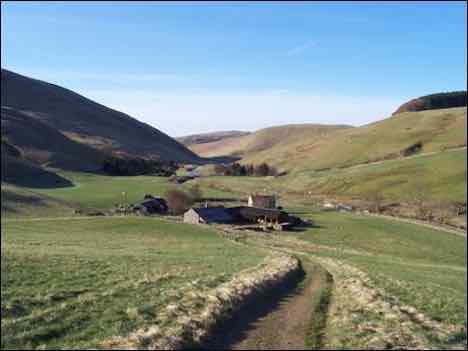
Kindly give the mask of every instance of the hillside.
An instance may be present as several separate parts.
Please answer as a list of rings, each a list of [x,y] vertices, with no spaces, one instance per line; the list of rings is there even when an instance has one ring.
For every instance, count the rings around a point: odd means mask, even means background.
[[[209,143],[219,141],[228,138],[245,136],[250,134],[250,132],[238,131],[222,131],[218,132],[214,132],[195,134],[185,136],[176,138],[176,140],[185,145],[188,146],[195,144]]]
[[[246,157],[264,151],[268,153],[272,148],[282,145],[292,140],[317,140],[338,130],[351,128],[353,127],[342,125],[299,124],[288,125],[272,127],[259,130],[249,135],[225,138],[217,141],[207,143],[191,145],[189,148],[201,156],[208,157],[228,155]]]
[[[101,150],[107,150],[118,151],[133,155],[183,162],[200,162],[200,158],[175,140],[158,130],[125,114],[106,107],[69,90],[46,82],[26,77],[7,70],[2,69],[1,76],[2,124],[4,116],[3,107],[8,108],[11,114],[4,114],[9,120],[13,120],[12,113],[19,123],[29,124],[35,121],[41,123],[40,132],[35,131],[35,138],[27,148],[31,150],[37,149],[42,151],[40,157],[34,160],[41,164],[45,161],[41,158],[49,151],[53,156],[58,165],[62,165],[64,159],[82,158],[81,152],[85,150],[86,146]],[[23,146],[26,139],[21,136],[25,131],[16,130],[16,123],[12,122],[11,126],[5,133],[2,127],[2,137],[10,138],[13,133],[12,139],[21,140]],[[47,150],[48,145],[58,144],[66,142],[67,148],[61,151],[59,146],[56,150]],[[88,148],[86,159],[97,158],[99,153],[95,156],[91,156]],[[72,146],[72,141],[80,143],[82,147]],[[67,142],[58,133],[72,140]],[[47,144],[39,145],[35,143],[43,143],[47,139]],[[47,131],[47,136],[40,133]],[[53,128],[57,133],[52,133]]]
[[[455,91],[457,92],[440,93],[423,96],[409,101],[400,106],[393,114],[393,115],[404,112],[412,112],[417,111],[437,109],[459,107],[467,107],[467,91]]]
[[[26,113],[2,106],[1,113],[2,143],[8,145],[19,153],[18,157],[40,165],[72,170],[81,170],[96,169],[100,167],[100,164],[104,156],[103,152],[84,144],[75,141],[65,136],[56,129],[41,121],[30,116]]]
[[[268,150],[247,153],[242,161],[257,163],[264,161],[274,164],[288,170],[318,170],[336,167],[346,167],[357,164],[401,157],[402,154],[434,152],[450,148],[466,145],[467,112],[466,108],[444,109],[402,113],[380,121],[356,128],[350,128],[339,130],[317,139],[295,138],[286,139],[280,144],[276,145]]]

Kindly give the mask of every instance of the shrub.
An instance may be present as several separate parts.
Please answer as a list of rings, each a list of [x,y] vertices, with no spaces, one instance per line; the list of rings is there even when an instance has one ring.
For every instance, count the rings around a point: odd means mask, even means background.
[[[181,214],[187,210],[193,205],[194,201],[192,197],[188,194],[183,191],[178,189],[173,188],[166,191],[165,196],[166,200],[169,210],[172,214]]]

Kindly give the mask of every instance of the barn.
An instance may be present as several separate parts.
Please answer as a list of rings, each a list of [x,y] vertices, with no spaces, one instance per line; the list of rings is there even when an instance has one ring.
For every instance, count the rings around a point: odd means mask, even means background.
[[[273,226],[277,228],[289,228],[300,223],[301,221],[298,217],[292,216],[285,212],[277,209],[258,208],[245,206],[240,206],[231,208],[217,207],[192,208],[184,214],[184,222],[188,223],[197,224],[203,223],[208,224],[253,224],[265,226]]]
[[[234,212],[230,209],[222,207],[207,207],[205,208],[192,208],[184,213],[184,222],[189,223],[195,224],[206,223],[206,224],[213,223],[232,223],[236,221],[236,216]]]

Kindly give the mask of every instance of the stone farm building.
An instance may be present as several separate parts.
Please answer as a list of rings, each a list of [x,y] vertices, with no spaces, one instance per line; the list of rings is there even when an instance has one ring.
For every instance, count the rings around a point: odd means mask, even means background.
[[[184,222],[189,223],[198,224],[203,223],[207,224],[214,223],[232,223],[236,221],[236,217],[234,211],[227,208],[221,207],[206,207],[202,208],[192,208],[185,212],[184,217]]]
[[[216,223],[221,224],[250,224],[254,223],[259,224],[273,224],[284,227],[296,224],[300,221],[297,217],[292,216],[285,212],[277,209],[260,208],[243,206],[233,207],[228,208],[220,207],[192,208],[184,214],[184,222],[188,223],[197,224],[203,223],[208,224]]]
[[[272,208],[270,209],[276,208],[276,199],[274,195],[261,195],[253,194],[249,196],[248,201],[248,205],[249,207],[268,208]]]

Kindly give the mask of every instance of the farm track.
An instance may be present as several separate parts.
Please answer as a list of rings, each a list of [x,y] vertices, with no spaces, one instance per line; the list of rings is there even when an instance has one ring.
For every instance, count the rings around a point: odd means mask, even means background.
[[[236,316],[220,326],[215,335],[204,347],[213,350],[255,350],[260,349],[273,350],[277,349],[288,350],[302,350],[306,348],[305,341],[310,321],[313,316],[315,307],[313,302],[315,295],[319,294],[322,282],[316,276],[306,275],[285,285],[262,298],[254,301],[240,311]]]
[[[466,150],[468,146],[462,146],[464,147],[459,147],[446,150],[422,153],[410,156],[402,157],[391,159],[371,162],[365,163],[361,163],[353,165],[347,167],[339,168],[340,169],[346,170],[363,167],[375,165],[397,161],[405,160],[422,157],[433,155],[446,152],[452,152],[460,150]]]

